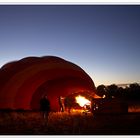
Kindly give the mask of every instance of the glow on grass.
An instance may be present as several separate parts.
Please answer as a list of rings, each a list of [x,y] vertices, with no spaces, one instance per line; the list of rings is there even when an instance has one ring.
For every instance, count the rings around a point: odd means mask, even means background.
[[[91,104],[91,101],[90,101],[84,97],[80,95],[79,95],[75,97],[77,103],[82,107],[87,104]]]

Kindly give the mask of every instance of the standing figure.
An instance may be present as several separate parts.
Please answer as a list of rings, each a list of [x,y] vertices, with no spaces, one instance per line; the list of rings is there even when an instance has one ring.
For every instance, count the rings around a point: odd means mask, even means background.
[[[45,119],[46,117],[48,121],[48,117],[50,112],[50,103],[47,96],[46,95],[42,97],[40,101],[40,109],[43,113],[43,118]]]
[[[65,111],[64,100],[62,99],[65,99],[61,96],[59,96],[59,99],[60,111],[63,112]]]
[[[64,102],[65,110],[69,113],[71,113],[71,109],[72,103],[73,103],[71,98],[67,97],[66,96]]]

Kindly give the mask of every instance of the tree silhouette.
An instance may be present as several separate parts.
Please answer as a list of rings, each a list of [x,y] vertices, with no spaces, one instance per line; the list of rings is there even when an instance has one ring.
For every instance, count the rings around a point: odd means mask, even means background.
[[[114,84],[113,84],[109,86],[107,86],[107,89],[108,93],[107,91],[108,95],[106,95],[110,98],[115,97],[117,97],[119,92],[118,91],[118,86]]]
[[[97,88],[97,94],[101,97],[103,97],[104,94],[106,97],[107,93],[107,89],[105,85],[99,85]]]
[[[103,85],[99,85],[97,88],[97,94],[102,97],[103,97],[104,94],[106,98],[113,98],[111,97],[120,98],[126,100],[140,100],[140,85],[138,83],[134,83],[124,88],[120,87],[118,87],[118,86],[114,84],[107,86]]]
[[[128,92],[129,98],[137,100],[140,100],[140,88],[139,84],[135,83],[132,84],[131,85],[130,83]]]

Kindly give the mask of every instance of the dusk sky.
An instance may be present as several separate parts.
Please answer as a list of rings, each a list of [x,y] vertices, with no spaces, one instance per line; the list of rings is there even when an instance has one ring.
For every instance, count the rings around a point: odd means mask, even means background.
[[[0,8],[0,67],[8,62],[18,60],[30,56],[45,56],[49,55],[61,57],[78,65],[86,71],[90,76],[93,80],[96,86],[103,84],[107,85],[110,84],[131,83],[136,82],[140,83],[140,6],[99,6],[95,5],[71,6],[70,5],[64,6],[54,6],[47,5],[39,6],[7,6],[1,5]]]

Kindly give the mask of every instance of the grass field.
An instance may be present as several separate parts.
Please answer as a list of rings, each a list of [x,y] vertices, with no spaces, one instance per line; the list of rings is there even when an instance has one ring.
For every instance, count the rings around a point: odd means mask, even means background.
[[[70,113],[72,114],[58,112],[54,113],[50,113],[48,120],[43,118],[41,113],[39,112],[1,112],[0,115],[0,134],[3,135],[83,135],[114,135],[129,135],[133,134],[137,135],[140,134],[140,114],[132,113],[128,115],[102,115],[94,117],[91,113],[86,115],[81,113]]]

